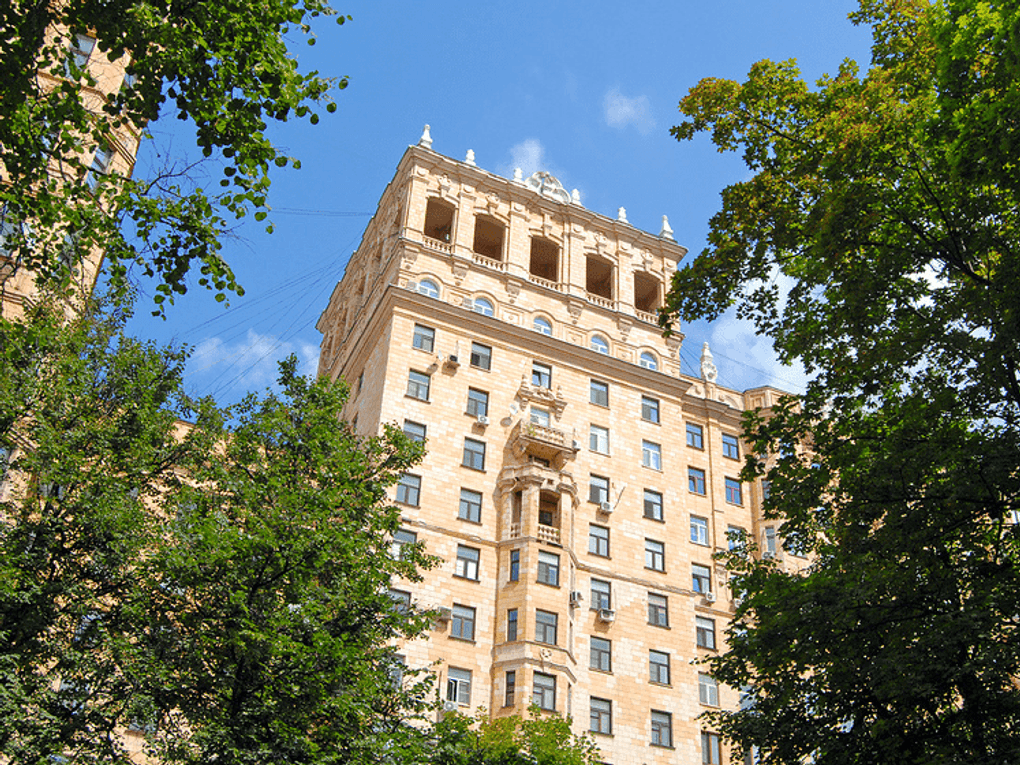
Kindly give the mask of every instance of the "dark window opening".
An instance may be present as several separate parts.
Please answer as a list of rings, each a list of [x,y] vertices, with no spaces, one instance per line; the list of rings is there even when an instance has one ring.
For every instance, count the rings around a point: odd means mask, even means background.
[[[451,205],[436,198],[430,198],[427,204],[424,231],[424,236],[446,243],[451,241],[455,208]]]
[[[532,237],[531,242],[530,267],[530,273],[539,278],[554,282],[558,282],[558,270],[559,248],[554,242],[540,237]]]
[[[639,310],[650,313],[656,312],[660,306],[659,280],[650,274],[638,271],[634,276],[634,306]]]
[[[476,217],[473,248],[474,252],[495,260],[502,260],[505,226],[497,220],[483,216]]]
[[[597,256],[589,255],[586,260],[586,290],[590,294],[608,299],[613,299],[612,289],[613,267],[611,263]]]

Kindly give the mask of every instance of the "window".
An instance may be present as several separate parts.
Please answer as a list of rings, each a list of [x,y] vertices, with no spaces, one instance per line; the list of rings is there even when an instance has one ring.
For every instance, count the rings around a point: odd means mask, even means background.
[[[452,667],[448,669],[447,690],[446,700],[455,702],[461,705],[470,705],[471,680],[471,672],[468,670],[458,669]]]
[[[533,321],[533,329],[538,332],[545,335],[550,336],[552,335],[552,326],[550,322],[544,318],[540,317],[536,317]]]
[[[469,387],[466,413],[472,416],[479,417],[488,415],[489,395],[487,392],[479,390]]]
[[[469,438],[465,438],[462,465],[469,468],[477,470],[484,470],[485,466],[485,443]]]
[[[515,702],[516,684],[516,670],[510,670],[505,673],[505,683],[504,706],[513,706]]]
[[[411,607],[411,593],[409,592],[396,589],[389,589],[389,597],[394,601],[395,609],[398,613],[405,614],[409,612]]]
[[[743,545],[744,538],[746,533],[744,529],[736,526],[731,525],[727,527],[728,550],[733,551],[739,548]]]
[[[735,479],[727,477],[725,480],[725,494],[726,502],[736,505],[742,505],[742,491],[740,482]]]
[[[590,403],[605,407],[609,407],[609,387],[608,383],[596,380],[590,380]]]
[[[479,563],[480,553],[478,549],[467,547],[462,545],[458,545],[455,571],[455,575],[459,577],[474,580],[478,580],[479,576]]]
[[[453,225],[455,210],[454,206],[438,198],[429,198],[427,202],[425,222],[423,233],[428,238],[445,243],[450,243],[453,230]]]
[[[718,695],[718,685],[714,678],[707,674],[703,673],[699,673],[699,699],[701,704],[712,706],[719,706]]]
[[[415,422],[406,420],[404,420],[403,431],[406,436],[413,441],[420,442],[424,442],[426,439],[426,425]]]
[[[590,726],[589,730],[594,733],[608,734],[612,734],[612,704],[610,700],[590,697]]]
[[[657,746],[668,747],[672,747],[672,717],[671,713],[653,710],[651,712],[651,744]]]
[[[648,272],[639,271],[634,273],[634,305],[640,311],[653,314],[658,308],[660,304],[659,296],[661,280]]]
[[[391,554],[394,559],[402,559],[406,554],[404,550],[404,545],[413,544],[417,542],[417,534],[413,532],[403,529],[398,529],[393,535],[390,550]]]
[[[610,582],[593,578],[590,581],[590,593],[591,609],[596,610],[607,609],[611,609],[611,586]]]
[[[431,353],[434,349],[435,331],[433,328],[427,327],[419,324],[415,324],[413,333],[412,344],[414,348]]]
[[[722,436],[722,444],[723,456],[732,459],[739,459],[739,446],[737,436],[723,433]]]
[[[494,316],[494,306],[488,299],[479,297],[474,299],[473,304],[473,310],[476,312],[486,316]]]
[[[698,468],[688,467],[688,478],[689,492],[704,496],[706,493],[706,475],[704,470]]]
[[[701,593],[707,593],[711,591],[711,580],[710,569],[706,566],[699,564],[692,564],[692,588],[694,592]]]
[[[532,406],[530,410],[530,422],[541,427],[550,427],[550,414],[548,410]]]
[[[649,650],[649,681],[654,684],[671,685],[670,664],[670,655],[665,652],[654,650]]]
[[[655,356],[651,353],[646,351],[641,353],[639,359],[639,363],[641,367],[654,371],[658,371],[658,362]]]
[[[721,765],[721,758],[720,739],[717,733],[701,732],[702,758],[702,765]]]
[[[611,672],[611,642],[605,639],[592,636],[590,644],[590,668],[596,670],[606,672]]]
[[[401,478],[397,485],[396,494],[396,501],[411,506],[419,506],[421,483],[421,477],[405,473]]]
[[[506,638],[506,642],[515,642],[518,638],[518,609],[514,608],[507,611]]]
[[[536,635],[535,639],[537,642],[552,645],[557,645],[557,639],[558,615],[551,612],[540,610],[536,610]]]
[[[439,298],[439,289],[435,282],[427,279],[423,279],[418,284],[418,292],[432,298]]]
[[[598,503],[608,502],[609,498],[609,482],[608,478],[595,475],[590,475],[589,502]]]
[[[592,295],[612,301],[613,295],[614,268],[612,263],[606,259],[594,254],[589,254],[586,258],[586,291]]]
[[[687,446],[698,449],[703,449],[703,430],[702,426],[692,423],[686,423],[686,440]]]
[[[715,634],[715,624],[713,620],[702,617],[696,617],[696,643],[698,647],[716,649]]]
[[[776,530],[774,526],[767,526],[764,531],[765,547],[765,555],[768,557],[775,557],[777,553],[778,549]]]
[[[76,35],[71,47],[70,56],[76,66],[81,69],[85,67],[94,49],[96,42],[95,38],[82,34]]]
[[[113,157],[112,151],[107,147],[99,147],[95,150],[92,162],[86,176],[86,183],[91,188],[95,188],[98,182],[99,177],[106,175]]]
[[[429,401],[430,383],[430,379],[429,375],[413,370],[410,370],[407,388],[407,396],[424,401]]]
[[[478,215],[475,220],[475,224],[473,248],[474,252],[497,261],[502,260],[505,226],[497,220],[488,216]]]
[[[487,371],[491,369],[492,348],[476,342],[472,342],[472,346],[470,360],[470,365]]]
[[[690,536],[691,542],[701,545],[708,545],[708,522],[706,518],[695,516],[690,516]]]
[[[641,396],[641,417],[645,420],[657,424],[660,422],[659,407],[659,400],[648,396]]]
[[[654,490],[644,489],[644,517],[658,521],[663,521],[663,497],[661,493]]]
[[[609,346],[607,341],[602,337],[598,335],[593,335],[590,341],[590,348],[596,352],[601,354],[608,355],[609,353]]]
[[[533,362],[532,377],[532,385],[542,388],[551,388],[551,367],[546,364],[538,362]]]
[[[454,604],[452,611],[452,617],[451,636],[467,640],[473,640],[475,631],[475,616],[476,612],[475,608]]]
[[[509,551],[509,581],[518,581],[520,572],[520,549],[514,549]]]
[[[609,454],[609,432],[608,428],[592,424],[590,425],[589,448],[591,451],[603,454]]]
[[[609,544],[609,529],[605,527],[593,524],[589,524],[589,553],[608,558],[610,549]]]
[[[555,554],[540,550],[538,560],[538,581],[541,583],[557,586],[559,585],[559,556]]]
[[[664,543],[649,539],[645,539],[645,567],[657,571],[664,571]]]
[[[481,493],[475,491],[462,488],[460,494],[460,502],[458,516],[461,519],[476,523],[480,523],[480,517],[482,497]]]
[[[535,672],[533,686],[533,696],[532,703],[541,709],[551,711],[555,711],[556,707],[556,680],[555,676],[543,673]]]
[[[653,593],[648,593],[648,623],[654,626],[665,627],[669,627],[668,616],[668,600],[666,596]]]
[[[642,441],[642,462],[643,466],[659,470],[661,470],[662,465],[661,460],[661,445],[648,441]]]
[[[530,244],[530,254],[529,273],[541,279],[552,282],[558,282],[558,267],[559,247],[553,241],[540,237],[532,237]]]

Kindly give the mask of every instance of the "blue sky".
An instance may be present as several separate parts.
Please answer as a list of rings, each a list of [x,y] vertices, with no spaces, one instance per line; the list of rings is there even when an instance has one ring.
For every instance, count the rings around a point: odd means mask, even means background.
[[[342,26],[321,18],[315,29],[318,43],[310,48],[295,34],[292,47],[303,69],[351,79],[347,89],[334,95],[339,108],[316,126],[297,120],[271,129],[276,145],[302,161],[302,169],[276,172],[270,197],[276,233],[267,236],[259,223],[239,226],[223,251],[247,291],[226,309],[196,285],[168,311],[167,320],[150,318],[144,296],[129,330],[134,334],[194,346],[186,377],[189,390],[229,403],[275,380],[275,361],[293,352],[313,372],[320,336],[313,327],[407,145],[416,142],[425,123],[431,124],[434,150],[460,160],[472,148],[480,168],[510,176],[515,166],[552,171],[568,189],[579,188],[584,206],[613,218],[623,205],[633,226],[657,233],[664,213],[692,259],[704,248],[709,217],[718,209],[721,189],[748,174],[736,154],[720,155],[704,137],[680,145],[668,133],[678,120],[677,101],[703,77],[742,78],[755,60],[796,58],[808,81],[835,71],[845,57],[867,64],[871,32],[846,20],[856,5],[848,0],[774,0],[768,3],[737,0],[611,3],[558,1],[505,3],[342,0],[336,9],[354,18]],[[722,385],[743,388],[769,383],[796,391],[804,381],[799,371],[775,365],[768,342],[731,316],[714,325],[685,325],[684,371],[694,373],[702,341],[710,341]],[[155,149],[181,154],[190,141],[185,125],[155,123],[153,143],[140,154],[139,172],[143,173]],[[210,188],[218,181],[218,170],[210,168]]]

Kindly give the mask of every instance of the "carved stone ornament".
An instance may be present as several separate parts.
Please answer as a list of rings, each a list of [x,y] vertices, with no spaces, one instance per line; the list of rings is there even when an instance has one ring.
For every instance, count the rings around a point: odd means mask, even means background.
[[[486,196],[486,201],[488,208],[490,212],[494,212],[499,205],[501,201],[499,195],[493,192],[489,192]]]
[[[505,287],[508,296],[508,300],[511,304],[515,303],[520,293],[522,282],[516,279],[509,278],[506,283]]]
[[[418,145],[430,150],[432,144],[432,138],[430,134],[430,125],[425,123],[423,132],[419,140]]]
[[[562,393],[562,389],[558,387],[555,395],[550,389],[532,385],[528,378],[527,369],[522,377],[516,398],[521,401],[522,406],[533,403],[552,412],[555,418],[559,420],[568,402]]]
[[[401,268],[410,268],[415,262],[418,254],[416,250],[408,248],[404,248],[401,254]]]
[[[633,321],[631,318],[623,316],[618,316],[617,321],[618,329],[623,340],[626,341],[633,325]]]
[[[568,311],[573,324],[577,324],[581,316],[584,304],[580,301],[572,299],[568,301]]]
[[[543,171],[539,171],[534,173],[525,181],[525,185],[540,194],[555,201],[563,203],[570,203],[571,199],[570,193],[566,191],[558,179],[557,179],[550,173]]]
[[[711,353],[708,342],[704,342],[700,362],[701,372],[701,376],[706,382],[715,383],[717,378],[718,372]]]
[[[441,174],[438,179],[439,186],[441,191],[444,195],[449,193],[451,187],[451,183],[450,178],[445,174]]]
[[[460,286],[467,274],[469,269],[467,264],[462,262],[453,262],[452,269],[456,285]]]

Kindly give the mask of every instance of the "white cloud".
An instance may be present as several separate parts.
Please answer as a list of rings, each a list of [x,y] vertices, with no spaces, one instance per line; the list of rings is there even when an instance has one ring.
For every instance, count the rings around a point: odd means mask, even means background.
[[[520,168],[525,179],[535,172],[548,169],[545,158],[545,151],[540,141],[534,138],[529,138],[511,147],[510,152],[511,157],[509,165],[499,167],[500,174],[506,177],[512,177],[515,168]]]
[[[617,87],[606,93],[603,104],[606,123],[612,128],[623,129],[631,125],[637,129],[642,135],[646,135],[654,129],[655,123],[648,98],[644,95],[628,98],[621,93]]]
[[[714,323],[710,335],[710,345],[719,373],[719,384],[739,390],[768,385],[793,393],[803,393],[806,388],[808,377],[799,363],[792,366],[786,366],[780,363],[772,346],[770,338],[756,334],[753,324],[736,317],[735,312],[730,310]],[[701,348],[694,350],[700,356]]]
[[[213,394],[228,400],[238,399],[244,392],[260,390],[275,384],[278,376],[278,361],[294,353],[298,359],[298,373],[311,377],[317,370],[319,350],[317,346],[300,340],[295,341],[285,340],[249,329],[244,339],[236,342],[226,342],[218,337],[206,338],[197,345],[191,356],[188,369],[189,382],[203,393]]]

